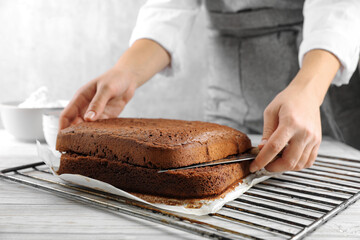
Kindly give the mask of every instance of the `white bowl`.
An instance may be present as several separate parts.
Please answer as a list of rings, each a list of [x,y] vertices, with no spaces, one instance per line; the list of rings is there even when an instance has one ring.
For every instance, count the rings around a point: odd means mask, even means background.
[[[33,141],[38,140],[43,141],[44,139],[43,129],[42,122],[42,116],[46,111],[53,110],[61,110],[64,108],[19,108],[18,105],[21,102],[8,102],[0,104],[0,108],[2,120],[5,130],[7,131],[17,139],[23,141]]]
[[[52,150],[55,150],[58,131],[59,129],[59,119],[61,112],[61,110],[50,110],[52,111],[47,111],[42,115],[43,127],[43,131],[45,139],[47,143]]]

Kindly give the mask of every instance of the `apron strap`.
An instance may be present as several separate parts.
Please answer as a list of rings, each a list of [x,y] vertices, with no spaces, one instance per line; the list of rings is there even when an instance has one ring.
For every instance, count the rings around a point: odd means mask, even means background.
[[[207,0],[206,5],[208,10],[209,28],[216,30],[225,35],[234,35],[238,37],[243,37],[261,35],[287,30],[287,29],[300,24],[303,22],[303,16],[302,12],[303,0],[273,0],[269,1],[265,0],[238,1],[228,0]]]

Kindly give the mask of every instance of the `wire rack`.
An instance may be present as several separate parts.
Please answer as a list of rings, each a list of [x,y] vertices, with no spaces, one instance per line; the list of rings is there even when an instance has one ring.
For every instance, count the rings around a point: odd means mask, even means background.
[[[297,172],[287,172],[277,177],[273,177],[255,186],[238,198],[226,204],[219,212],[199,217],[162,210],[146,204],[115,195],[62,182],[52,175],[46,165],[41,162],[0,170],[0,178],[26,185],[71,199],[111,211],[136,217],[192,233],[209,239],[302,239],[338,213],[360,198],[360,160],[340,158],[331,156],[319,155],[313,167]]]

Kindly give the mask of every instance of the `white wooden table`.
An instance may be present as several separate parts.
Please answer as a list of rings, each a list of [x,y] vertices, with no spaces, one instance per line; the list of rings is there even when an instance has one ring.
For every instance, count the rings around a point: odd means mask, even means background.
[[[116,215],[105,211],[44,192],[15,183],[0,180],[0,239],[87,239],[173,239],[203,239],[194,235],[170,228],[122,215]],[[360,239],[360,200],[315,231],[307,239]],[[18,142],[3,130],[0,130],[0,169],[26,164],[38,161],[35,144]],[[323,141],[320,153],[360,159],[360,152],[350,147],[340,143],[331,141]],[[252,136],[253,142],[258,141],[258,136]]]

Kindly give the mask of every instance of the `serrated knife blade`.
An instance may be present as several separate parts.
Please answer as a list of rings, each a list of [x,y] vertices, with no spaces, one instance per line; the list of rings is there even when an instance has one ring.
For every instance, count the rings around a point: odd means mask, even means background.
[[[245,161],[250,161],[255,159],[257,155],[258,154],[245,153],[247,154],[243,154],[229,157],[222,159],[217,160],[210,162],[195,164],[187,166],[175,168],[165,169],[159,170],[158,173],[163,173],[169,171],[173,171],[189,169],[197,168],[201,167],[212,166],[228,164],[240,162]]]

